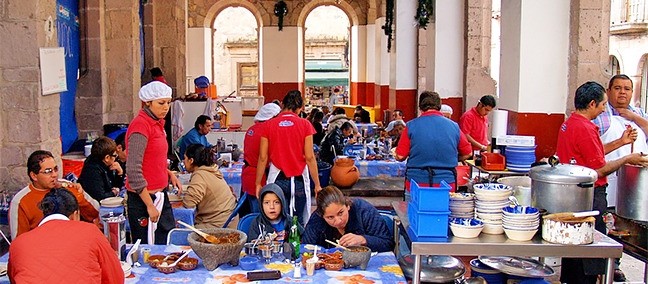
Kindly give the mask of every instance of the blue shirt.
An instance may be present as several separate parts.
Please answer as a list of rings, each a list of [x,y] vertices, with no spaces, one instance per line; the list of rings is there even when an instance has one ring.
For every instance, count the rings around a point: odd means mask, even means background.
[[[192,145],[193,144],[200,144],[206,147],[212,147],[212,145],[207,141],[206,136],[207,135],[201,135],[196,128],[192,128],[191,130],[184,135],[181,139],[179,143],[180,150],[180,158],[182,159],[184,158],[184,154],[188,146]]]

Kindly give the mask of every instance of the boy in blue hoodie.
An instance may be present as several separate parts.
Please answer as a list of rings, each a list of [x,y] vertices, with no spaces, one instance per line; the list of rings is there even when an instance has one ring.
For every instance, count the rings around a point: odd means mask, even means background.
[[[276,241],[281,241],[288,240],[288,236],[290,232],[291,222],[286,204],[286,200],[282,190],[278,185],[271,183],[263,187],[258,198],[260,204],[261,212],[252,222],[249,229],[247,242],[251,242],[258,238],[259,235],[269,233],[277,233]]]

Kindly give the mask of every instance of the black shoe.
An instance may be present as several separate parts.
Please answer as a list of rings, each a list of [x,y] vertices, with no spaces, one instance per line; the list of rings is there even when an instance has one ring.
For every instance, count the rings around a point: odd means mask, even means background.
[[[621,269],[615,269],[614,274],[614,282],[626,282],[627,280],[625,276],[625,275]]]

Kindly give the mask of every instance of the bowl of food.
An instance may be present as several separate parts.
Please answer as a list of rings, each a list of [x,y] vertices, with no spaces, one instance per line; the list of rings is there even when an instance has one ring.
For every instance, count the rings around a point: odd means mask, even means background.
[[[238,266],[240,253],[246,243],[247,235],[243,232],[237,230],[225,228],[211,228],[207,229],[203,229],[202,231],[217,238],[214,243],[208,242],[202,237],[195,233],[191,233],[188,237],[189,244],[196,254],[197,256],[201,258],[206,269],[210,270],[214,270],[220,265],[224,263],[229,263],[233,266]]]
[[[339,271],[343,269],[344,265],[344,261],[340,259],[333,258],[329,258],[324,261],[324,268],[327,270],[335,271]]]
[[[342,250],[342,257],[345,267],[353,267],[360,266],[360,269],[365,270],[369,261],[371,257],[371,249],[365,246],[350,246],[346,248],[349,250]]]
[[[250,256],[246,256],[242,258],[241,258],[239,262],[240,267],[244,270],[255,270],[259,261],[258,258]]]
[[[164,260],[165,256],[166,255],[150,255],[148,259],[148,261],[149,265],[153,268],[157,268],[158,264],[159,264]]]
[[[186,257],[179,261],[177,265],[178,269],[186,271],[193,270],[197,268],[198,263],[198,259],[190,257]]]
[[[169,260],[159,263],[157,266],[158,271],[165,274],[168,274],[176,272],[177,268],[177,265],[173,265],[174,262],[172,261],[167,261]]]

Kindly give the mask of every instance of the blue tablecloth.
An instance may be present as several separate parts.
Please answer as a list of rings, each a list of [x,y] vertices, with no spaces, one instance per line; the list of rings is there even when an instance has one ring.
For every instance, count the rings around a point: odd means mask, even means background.
[[[264,270],[278,270],[282,272],[282,278],[274,281],[261,281],[265,283],[343,283],[351,277],[374,281],[371,283],[407,283],[392,251],[372,256],[366,271],[355,268],[344,269],[340,271],[327,271],[323,269],[317,270],[313,276],[307,276],[304,266],[302,269],[302,278],[293,280],[293,266],[282,262],[275,262],[268,264],[259,264],[255,271]],[[242,270],[239,266],[234,267],[225,263],[213,271],[208,271],[200,260],[197,269],[190,271],[181,271],[171,274],[163,274],[147,265],[132,268],[132,275],[124,283],[222,283],[238,274],[246,275],[248,271]],[[143,245],[141,246],[151,248],[151,254],[167,254],[173,252],[177,252],[188,249],[188,247],[153,245]],[[0,258],[0,264],[6,264],[8,260],[8,253]],[[0,278],[0,283],[9,283],[7,276]],[[198,258],[193,251],[188,256]]]
[[[404,162],[400,162],[393,160],[374,160],[370,161],[362,160],[356,160],[355,163],[356,167],[359,169],[361,177],[405,177],[406,163]]]

